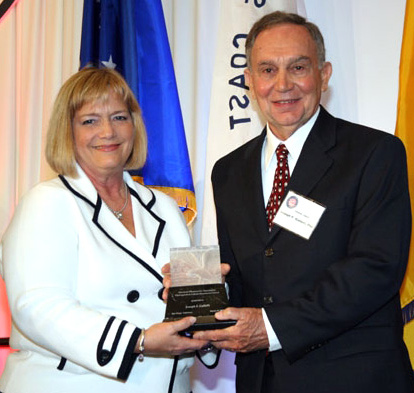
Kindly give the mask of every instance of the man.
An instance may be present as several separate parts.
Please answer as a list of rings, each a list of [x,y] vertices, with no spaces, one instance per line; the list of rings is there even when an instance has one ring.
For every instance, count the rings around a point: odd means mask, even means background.
[[[276,12],[263,17],[253,26],[246,40],[247,68],[244,75],[252,93],[268,123],[262,134],[220,160],[215,165],[212,176],[222,261],[231,264],[228,280],[232,307],[215,314],[218,319],[236,319],[238,324],[227,329],[196,333],[195,337],[211,340],[216,347],[236,351],[236,387],[238,393],[272,392],[283,393],[403,393],[414,392],[413,374],[402,336],[403,327],[399,299],[399,290],[407,263],[411,223],[405,153],[402,143],[392,135],[332,117],[320,104],[321,93],[327,89],[333,66],[325,60],[324,42],[319,29],[298,15]],[[289,191],[289,202],[283,199]]]

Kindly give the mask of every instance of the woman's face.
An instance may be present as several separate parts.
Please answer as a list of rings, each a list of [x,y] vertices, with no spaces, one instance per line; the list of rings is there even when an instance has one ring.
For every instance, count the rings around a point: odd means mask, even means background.
[[[122,173],[124,166],[132,151],[134,138],[134,128],[132,118],[125,103],[115,94],[111,93],[106,101],[97,101],[84,104],[75,114],[73,121],[73,130],[75,149],[75,155],[78,163],[89,177],[105,177],[115,175]]]

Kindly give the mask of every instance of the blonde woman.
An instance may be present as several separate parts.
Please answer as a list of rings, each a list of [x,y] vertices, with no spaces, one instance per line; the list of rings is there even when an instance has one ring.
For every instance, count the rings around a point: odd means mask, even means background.
[[[5,279],[13,322],[10,344],[19,351],[10,354],[0,382],[0,391],[4,393],[51,393],[114,392],[190,393],[188,368],[192,365],[194,351],[203,348],[208,342],[181,337],[178,333],[195,322],[191,317],[172,323],[158,323],[163,319],[165,307],[162,297],[162,266],[169,261],[169,247],[189,246],[190,239],[182,214],[174,201],[164,194],[137,184],[124,169],[142,168],[146,157],[146,135],[138,103],[123,78],[113,70],[88,68],[76,73],[61,88],[53,109],[47,139],[46,156],[51,167],[59,174],[57,178],[37,185],[22,200],[2,241],[0,272]],[[210,361],[214,363],[216,357],[206,354]]]

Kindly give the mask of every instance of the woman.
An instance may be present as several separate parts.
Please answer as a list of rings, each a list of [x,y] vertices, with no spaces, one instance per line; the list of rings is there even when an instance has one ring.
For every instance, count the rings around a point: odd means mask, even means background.
[[[18,351],[10,355],[0,382],[0,391],[4,393],[123,392],[169,392],[186,393],[190,392],[188,370],[193,362],[192,352],[206,346],[206,342],[182,337],[177,333],[195,322],[191,317],[170,323],[156,323],[163,319],[165,306],[162,300],[162,266],[169,261],[169,248],[190,245],[188,232],[182,215],[174,201],[164,194],[135,183],[124,169],[141,168],[146,158],[146,134],[137,102],[123,78],[113,70],[88,68],[76,73],[61,88],[53,109],[47,137],[46,156],[51,167],[60,174],[57,178],[37,185],[21,201],[2,241],[0,272],[5,279],[13,322],[10,343]]]

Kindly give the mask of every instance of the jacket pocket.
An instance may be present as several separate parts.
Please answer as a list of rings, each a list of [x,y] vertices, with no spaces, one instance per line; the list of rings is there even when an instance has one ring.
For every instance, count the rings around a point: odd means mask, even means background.
[[[391,326],[374,326],[370,327],[366,327],[356,328],[330,341],[325,348],[328,359],[335,359],[361,353],[380,351],[395,350],[401,348],[402,339],[398,333],[398,328]]]

